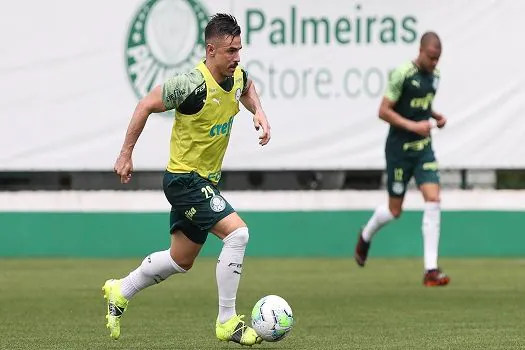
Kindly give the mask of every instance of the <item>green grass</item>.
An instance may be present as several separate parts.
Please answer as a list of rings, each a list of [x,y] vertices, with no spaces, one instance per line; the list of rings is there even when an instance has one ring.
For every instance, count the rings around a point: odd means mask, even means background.
[[[296,324],[289,337],[278,343],[264,343],[257,348],[268,349],[500,349],[525,349],[525,260],[480,260],[442,259],[442,265],[452,277],[452,284],[445,288],[425,288],[421,286],[421,259],[373,259],[365,269],[360,269],[349,259],[262,259],[248,258],[245,263],[238,299],[238,311],[249,315],[253,304],[264,294],[279,294],[290,302],[296,318]],[[0,349],[239,349],[238,344],[218,342],[213,334],[216,311],[215,259],[200,259],[188,274],[176,276],[139,294],[131,303],[123,319],[122,338],[118,341],[111,340],[104,326],[104,304],[100,288],[106,278],[124,276],[141,260],[31,260],[14,259],[0,261]]]

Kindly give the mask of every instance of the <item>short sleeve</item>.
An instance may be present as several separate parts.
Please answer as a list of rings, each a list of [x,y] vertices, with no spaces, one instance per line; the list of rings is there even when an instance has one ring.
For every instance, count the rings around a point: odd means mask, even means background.
[[[204,79],[201,73],[197,70],[194,70],[188,73],[175,75],[167,79],[162,86],[162,99],[165,106],[169,110],[178,108],[197,87],[203,83]]]
[[[243,76],[243,85],[242,94],[243,94],[247,91],[248,87],[248,73],[245,69],[241,69]]]
[[[393,71],[390,75],[386,92],[385,97],[389,100],[393,102],[397,102],[400,97],[402,93],[405,76],[405,70],[402,66]]]

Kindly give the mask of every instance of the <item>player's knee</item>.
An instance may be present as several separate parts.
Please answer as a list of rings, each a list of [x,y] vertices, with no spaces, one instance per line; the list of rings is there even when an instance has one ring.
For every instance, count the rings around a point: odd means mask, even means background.
[[[176,265],[183,269],[185,271],[178,271],[181,272],[187,272],[192,268],[194,261],[194,259],[183,259],[179,258],[176,260],[172,258]]]
[[[392,206],[389,208],[392,215],[395,219],[398,219],[401,215],[403,210],[401,209],[403,208],[396,207],[392,207]]]
[[[163,280],[176,273],[183,273],[188,270],[185,264],[179,264],[172,258],[169,250],[165,250],[167,251],[162,251],[153,253],[146,257],[142,262],[140,266],[140,270],[145,276],[154,277],[159,277]],[[191,269],[191,264],[189,266]]]
[[[388,208],[390,212],[395,219],[397,219],[401,216],[402,212],[403,202],[403,197],[396,197],[390,196],[389,199],[388,204]]]
[[[193,266],[193,262],[189,263],[184,263],[178,264],[183,270],[184,268],[184,273],[188,272],[192,267]]]
[[[430,203],[440,203],[440,195],[438,194],[427,194],[425,197],[425,202]]]
[[[240,227],[233,231],[225,237],[223,241],[225,245],[227,245],[233,247],[245,247],[247,244],[249,240],[249,231],[247,227]]]
[[[174,262],[174,266],[178,272],[185,272],[189,271],[192,267],[195,260],[196,259],[192,256],[185,256],[181,254],[179,254],[175,255],[174,249],[170,249],[170,256],[173,262]],[[176,268],[179,267],[180,269]]]

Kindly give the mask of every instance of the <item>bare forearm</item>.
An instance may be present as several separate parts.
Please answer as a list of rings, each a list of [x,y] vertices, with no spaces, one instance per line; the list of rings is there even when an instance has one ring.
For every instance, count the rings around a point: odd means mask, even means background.
[[[124,142],[122,147],[121,154],[131,154],[137,141],[143,130],[149,116],[153,113],[160,113],[166,111],[166,108],[162,100],[162,90],[161,86],[157,86],[145,97],[138,103],[128,126]]]
[[[433,109],[431,112],[432,119],[433,118],[437,120],[442,118],[442,115],[441,114],[436,112]]]
[[[391,125],[395,127],[400,128],[407,130],[411,130],[411,127],[413,123],[414,122],[402,116],[396,112],[392,109],[388,108],[382,108],[380,111],[379,117]]]
[[[257,93],[254,85],[252,81],[249,87],[245,94],[242,95],[240,99],[241,102],[245,107],[248,110],[253,114],[255,114],[258,110],[262,110],[261,102]]]
[[[121,150],[121,154],[131,154],[145,126],[147,120],[151,112],[141,103],[139,103],[135,110],[128,126],[123,145]]]

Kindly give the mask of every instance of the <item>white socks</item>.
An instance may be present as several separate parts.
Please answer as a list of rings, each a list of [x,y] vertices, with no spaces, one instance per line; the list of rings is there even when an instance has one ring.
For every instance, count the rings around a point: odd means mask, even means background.
[[[170,276],[177,273],[184,273],[187,271],[177,265],[170,255],[170,249],[167,250],[153,253],[145,258],[139,267],[133,271],[126,277],[121,280],[121,291],[124,297],[129,300],[131,298],[138,292],[150,286],[161,282]]]
[[[249,232],[247,227],[242,227],[229,234],[223,241],[224,244],[216,267],[216,275],[219,299],[219,312],[218,319],[220,323],[224,323],[236,314],[235,303],[236,305],[236,297],[242,271],[245,250],[249,239]],[[121,291],[124,297],[129,300],[138,292],[150,286],[161,282],[170,276],[177,273],[185,273],[186,271],[175,263],[171,257],[169,250],[154,253],[145,258],[139,267],[133,271],[127,276],[121,280]]]
[[[440,218],[441,214],[439,202],[426,202],[424,205],[424,210],[422,226],[424,249],[424,264],[425,270],[438,269],[438,252],[440,233]],[[375,211],[373,215],[363,229],[362,234],[363,239],[367,242],[370,242],[374,234],[387,223],[394,219],[394,217],[387,206],[380,206]]]
[[[375,233],[379,231],[383,226],[389,222],[394,219],[394,217],[387,206],[384,205],[377,208],[372,216],[364,228],[363,227],[362,236],[364,241],[369,242],[372,238]]]
[[[422,229],[423,234],[424,252],[424,264],[425,270],[436,269],[438,268],[438,252],[440,233],[440,202],[426,202],[424,209]]]
[[[229,234],[223,241],[224,244],[216,267],[216,275],[219,299],[219,310],[218,321],[222,323],[226,322],[232,317],[236,315],[235,302],[236,304],[236,297],[241,275],[245,249],[249,239],[249,232],[247,227],[242,227]]]

